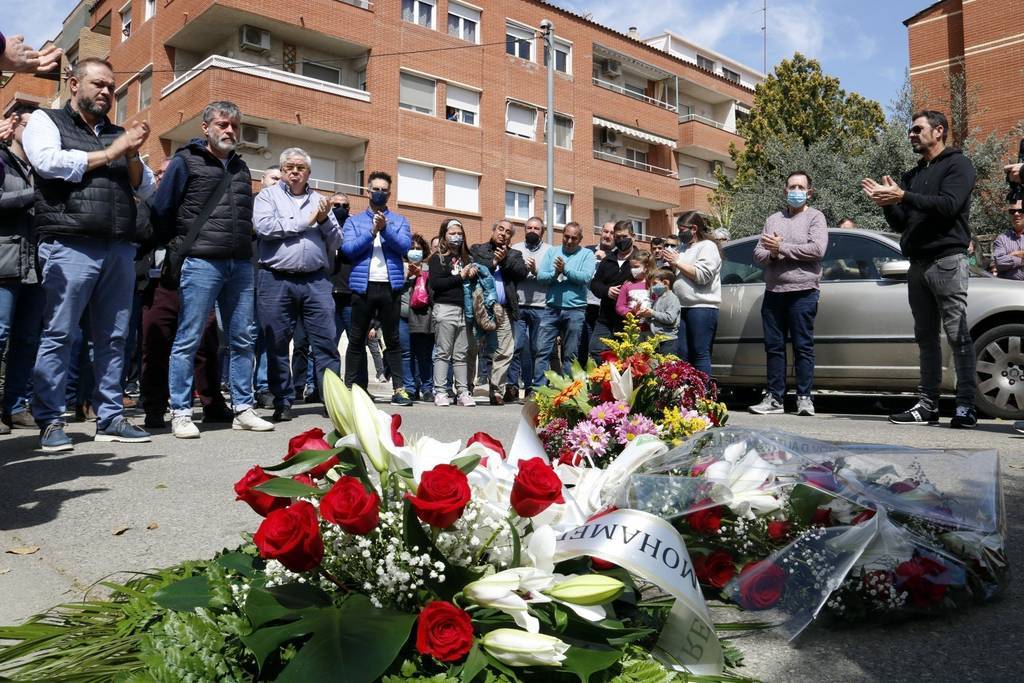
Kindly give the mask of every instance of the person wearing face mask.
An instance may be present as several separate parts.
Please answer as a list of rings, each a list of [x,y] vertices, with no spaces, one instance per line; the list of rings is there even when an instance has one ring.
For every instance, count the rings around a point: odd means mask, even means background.
[[[587,291],[587,302],[585,324],[580,336],[580,344],[577,357],[584,358],[588,356],[592,335],[599,316],[601,300],[592,292],[588,284]],[[606,256],[614,251],[614,221],[603,223],[598,244],[583,247],[594,254],[595,268],[603,261]]]
[[[648,277],[654,269],[654,258],[651,252],[644,250],[635,250],[629,262],[630,268],[630,275],[628,280],[622,284],[616,302],[616,313],[622,318],[631,313],[644,320],[643,312],[651,308],[651,300]],[[645,331],[649,330],[649,325],[645,320],[641,325],[641,329]]]
[[[412,304],[412,295],[417,281],[428,272],[425,259],[430,249],[424,238],[417,233],[412,236],[413,243],[406,257],[406,282],[402,297],[402,307],[400,327],[400,336],[403,358],[403,372],[406,390],[412,399],[429,403],[434,401],[432,352],[433,354],[434,338],[429,300],[425,306]]]
[[[446,219],[441,225],[439,236],[439,250],[428,259],[428,279],[432,303],[432,313],[435,331],[434,374],[435,406],[450,406],[451,401],[445,389],[450,367],[453,371],[457,405],[471,407],[476,405],[471,393],[471,384],[469,378],[469,365],[473,340],[472,321],[466,320],[463,283],[476,277],[477,269],[466,246],[463,225],[456,219]]]
[[[596,363],[600,363],[600,356],[608,348],[601,338],[610,338],[622,328],[622,316],[616,312],[616,305],[622,285],[631,279],[631,262],[635,249],[633,242],[634,230],[632,222],[628,220],[619,220],[614,224],[613,233],[614,239],[613,248],[598,265],[590,285],[590,291],[600,300],[598,317],[591,335],[589,353]]]
[[[811,177],[804,171],[794,171],[787,176],[785,190],[786,208],[768,217],[753,253],[753,260],[763,267],[766,286],[761,309],[767,365],[767,389],[761,402],[749,408],[755,414],[776,414],[784,412],[783,401],[786,390],[786,342],[788,336],[793,347],[797,395],[797,414],[807,416],[814,416],[812,393],[815,360],[814,347],[814,323],[817,312],[822,265],[828,239],[826,219],[822,213],[806,204],[813,194]]]
[[[513,244],[512,248],[520,252],[528,270],[527,277],[518,286],[519,317],[515,322],[515,353],[509,372],[509,381],[504,400],[508,402],[518,400],[520,378],[526,395],[532,394],[535,363],[532,350],[534,343],[538,338],[540,325],[545,312],[546,285],[539,282],[537,278],[538,270],[551,246],[543,240],[545,229],[543,221],[540,217],[531,217],[525,224],[524,241]]]
[[[349,283],[352,293],[352,312],[349,342],[345,362],[345,381],[348,386],[359,382],[358,369],[365,364],[367,335],[373,318],[379,320],[386,347],[385,358],[392,375],[393,394],[390,401],[395,405],[408,406],[413,404],[404,386],[399,328],[401,305],[401,293],[405,283],[404,259],[412,244],[411,230],[407,218],[389,210],[388,204],[391,194],[392,178],[387,172],[375,171],[369,175],[370,204],[366,211],[349,217],[344,227],[342,250],[353,265]]]
[[[649,321],[652,335],[658,335],[665,338],[659,345],[658,352],[664,354],[675,354],[676,340],[679,332],[680,318],[680,302],[671,289],[675,278],[674,271],[670,268],[657,269],[651,276],[649,287],[652,304],[650,308],[641,310],[639,315]]]
[[[667,247],[663,252],[664,257],[678,275],[671,286],[681,306],[675,354],[703,372],[711,376],[711,354],[717,327],[721,297],[721,287],[720,274],[722,263],[720,248],[712,236],[702,215],[696,211],[686,211],[677,220],[679,243],[686,248],[681,253]]]

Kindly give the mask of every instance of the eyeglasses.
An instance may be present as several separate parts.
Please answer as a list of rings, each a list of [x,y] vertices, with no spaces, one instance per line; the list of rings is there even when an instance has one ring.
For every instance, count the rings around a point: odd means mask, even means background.
[[[335,208],[340,208],[348,210],[350,205],[346,204],[333,204],[334,209]]]
[[[911,134],[919,134],[928,128],[919,125],[909,128],[908,133]]]
[[[582,237],[578,235],[576,236],[571,235],[567,234],[563,234],[563,240],[566,241],[581,241]]]
[[[289,172],[294,170],[300,172],[304,172],[310,169],[309,167],[303,164],[288,164],[283,167],[284,172]]]
[[[1024,208],[1016,208],[1014,209],[1009,209],[1008,212],[1011,216],[1018,215],[1024,215]]]

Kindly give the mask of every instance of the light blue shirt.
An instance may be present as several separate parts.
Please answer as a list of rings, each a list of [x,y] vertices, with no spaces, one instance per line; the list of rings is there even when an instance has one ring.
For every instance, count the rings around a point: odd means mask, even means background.
[[[88,151],[62,148],[60,133],[57,127],[44,110],[37,110],[31,116],[23,134],[22,145],[34,171],[44,178],[63,180],[72,183],[80,183],[87,170],[88,164]],[[152,194],[155,188],[154,174],[144,162],[141,184],[134,192],[142,199],[146,199]],[[98,125],[92,130],[97,134],[102,126]]]
[[[537,272],[537,282],[547,285],[546,300],[548,308],[567,309],[585,308],[587,304],[587,291],[596,269],[595,254],[588,249],[580,247],[573,254],[566,254],[562,246],[552,246],[545,254]],[[563,273],[555,275],[554,260],[562,256],[564,263]]]
[[[310,225],[319,208],[319,201],[321,196],[308,188],[298,203],[283,180],[260,191],[254,200],[253,220],[254,228],[257,234],[259,263],[275,270],[299,273],[311,273],[323,269],[333,269],[334,257],[342,240],[342,230],[332,210],[327,213],[327,220],[320,224]]]

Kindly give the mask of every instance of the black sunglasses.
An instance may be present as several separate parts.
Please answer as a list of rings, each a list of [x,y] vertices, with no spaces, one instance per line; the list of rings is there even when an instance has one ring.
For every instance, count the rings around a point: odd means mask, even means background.
[[[1008,212],[1011,216],[1014,215],[1020,215],[1024,214],[1024,208],[1020,208],[1016,209],[1009,209]]]

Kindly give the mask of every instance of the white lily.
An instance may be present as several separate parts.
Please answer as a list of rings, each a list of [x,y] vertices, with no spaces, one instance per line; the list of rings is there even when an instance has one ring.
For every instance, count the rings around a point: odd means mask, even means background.
[[[324,371],[323,381],[323,397],[328,414],[338,433],[342,436],[353,433],[351,393],[344,383],[333,371],[328,369]]]
[[[388,468],[390,459],[381,442],[378,426],[377,410],[368,394],[359,385],[353,385],[351,390],[352,398],[352,414],[353,430],[358,437],[363,451],[370,460],[372,465],[377,472],[385,472]]]
[[[723,453],[723,459],[713,463],[705,470],[704,477],[709,481],[727,490],[727,494],[722,496],[721,489],[712,490],[712,498],[718,502],[727,504],[733,512],[739,516],[751,518],[772,512],[780,508],[780,503],[777,497],[766,489],[774,480],[774,467],[760,456],[755,449],[751,449],[744,454],[746,442],[738,442],[727,447]]]
[[[482,646],[489,654],[508,666],[522,667],[535,666],[560,666],[570,645],[557,638],[543,634],[520,631],[515,629],[501,628],[488,632],[480,641]]]
[[[513,617],[517,625],[531,633],[539,633],[539,620],[529,613],[528,604],[552,601],[540,591],[553,585],[557,578],[552,574],[533,567],[520,567],[499,572],[470,583],[464,587],[463,594],[469,600],[479,605],[499,610]]]
[[[615,362],[610,362],[610,386],[613,396],[616,400],[623,401],[632,407],[633,395],[633,391],[632,372],[628,366],[624,372],[620,373],[617,368]]]
[[[583,517],[576,525],[582,524],[587,518],[611,505],[618,505],[631,475],[651,459],[665,452],[668,448],[661,440],[649,435],[644,435],[630,442],[618,457],[613,460],[606,469],[573,466],[561,464],[556,467],[556,471],[565,484],[573,486],[572,491],[573,497]]]

